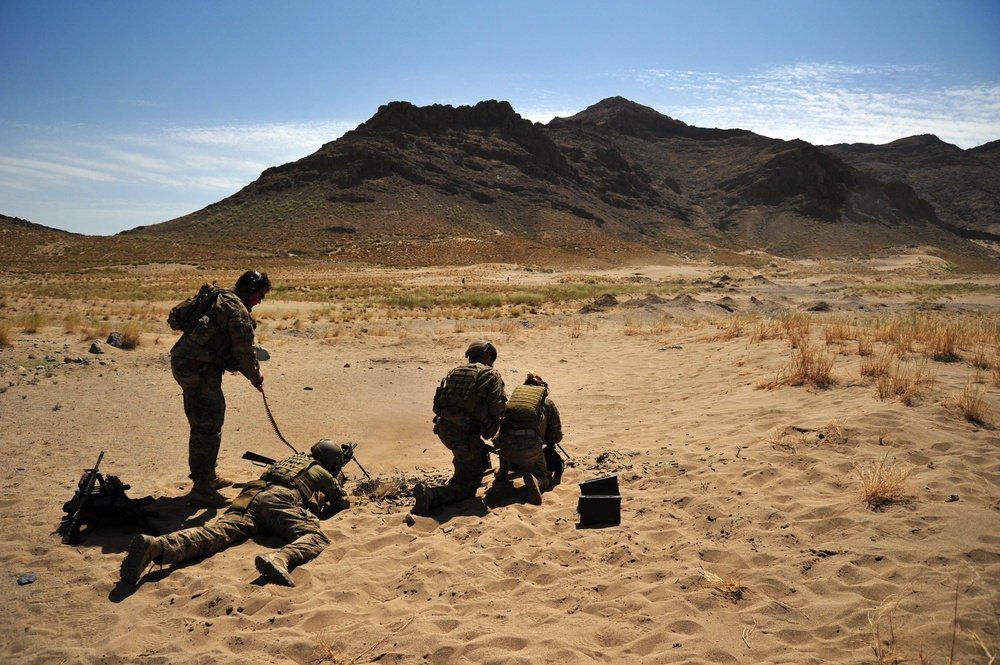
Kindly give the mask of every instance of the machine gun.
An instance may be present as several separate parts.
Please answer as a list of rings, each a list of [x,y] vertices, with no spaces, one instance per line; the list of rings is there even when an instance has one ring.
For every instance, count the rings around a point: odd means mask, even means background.
[[[121,482],[118,477],[110,475],[105,476],[98,471],[105,452],[101,451],[93,468],[85,470],[72,499],[64,504],[63,508],[65,515],[56,532],[61,535],[63,544],[75,544],[81,540],[81,527],[86,524],[88,532],[102,524],[111,523],[139,524],[145,533],[155,532],[147,522],[147,517],[158,517],[157,513],[144,509],[155,500],[150,495],[138,500],[129,498],[125,493],[131,486]]]
[[[358,445],[357,443],[352,443],[348,444],[341,444],[341,449],[343,453],[345,467],[352,460],[357,464],[366,477],[371,478],[370,474],[368,473],[354,455],[354,451]],[[250,451],[246,451],[241,457],[259,465],[266,466],[274,464],[277,460]]]

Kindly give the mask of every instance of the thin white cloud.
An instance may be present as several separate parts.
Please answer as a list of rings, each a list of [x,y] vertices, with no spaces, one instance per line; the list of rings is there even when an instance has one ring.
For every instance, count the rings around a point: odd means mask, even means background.
[[[966,149],[1000,137],[1000,84],[996,82],[943,83],[941,75],[930,68],[803,62],[735,75],[706,72],[663,70],[646,70],[618,73],[619,81],[632,82],[657,101],[653,105],[662,112],[692,125],[746,129],[775,138],[789,139],[798,138],[820,145],[845,142],[885,143],[911,135],[930,133]]]

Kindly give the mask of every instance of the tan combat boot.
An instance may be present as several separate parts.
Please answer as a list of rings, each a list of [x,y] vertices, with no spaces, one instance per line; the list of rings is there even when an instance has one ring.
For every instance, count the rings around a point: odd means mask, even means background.
[[[287,563],[284,558],[280,553],[270,553],[257,556],[255,560],[255,566],[258,572],[274,583],[294,587],[294,582],[291,578],[287,567]]]
[[[188,503],[193,506],[199,506],[215,508],[224,508],[231,504],[231,500],[220,493],[208,483],[196,485],[188,495]]]
[[[130,543],[127,554],[121,565],[120,576],[122,580],[132,585],[136,585],[151,563],[155,563],[162,553],[162,543],[159,538],[141,534],[135,536]]]

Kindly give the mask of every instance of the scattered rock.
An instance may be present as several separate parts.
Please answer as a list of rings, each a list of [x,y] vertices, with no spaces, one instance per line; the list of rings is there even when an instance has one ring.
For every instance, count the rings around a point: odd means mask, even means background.
[[[114,331],[109,334],[106,342],[107,344],[116,348],[124,348],[125,342],[124,335],[120,332]]]
[[[93,354],[104,354],[105,352],[103,345],[99,340],[94,340],[90,347],[89,352]]]

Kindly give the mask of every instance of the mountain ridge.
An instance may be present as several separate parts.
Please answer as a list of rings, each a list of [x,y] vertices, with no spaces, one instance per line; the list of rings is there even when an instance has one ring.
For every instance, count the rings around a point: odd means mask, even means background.
[[[816,146],[800,140],[771,139],[743,129],[698,128],[621,97],[609,97],[573,115],[541,124],[522,118],[507,101],[489,100],[469,106],[432,105],[420,107],[400,101],[383,104],[369,120],[299,160],[269,168],[233,195],[182,217],[122,232],[119,236],[166,240],[200,247],[234,241],[240,249],[263,256],[310,256],[408,265],[585,257],[600,258],[655,252],[682,254],[755,250],[793,257],[854,256],[895,246],[926,245],[989,262],[997,257],[970,239],[1000,240],[1000,140],[966,151],[930,135],[908,137],[880,146],[853,144]]]

